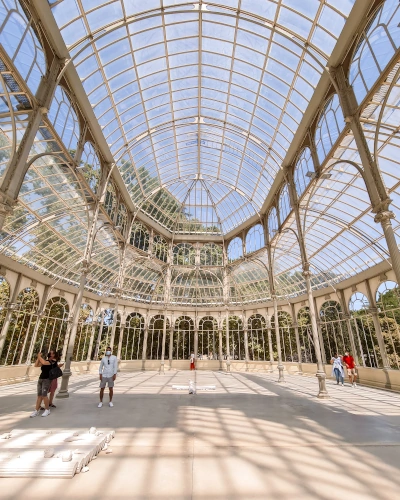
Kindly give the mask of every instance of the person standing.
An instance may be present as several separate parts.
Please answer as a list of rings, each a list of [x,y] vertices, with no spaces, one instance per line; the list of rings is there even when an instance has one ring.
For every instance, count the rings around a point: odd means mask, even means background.
[[[190,357],[190,370],[195,370],[195,357],[193,352]]]
[[[113,391],[114,383],[118,369],[118,363],[116,355],[112,355],[112,351],[109,345],[106,350],[105,356],[101,360],[99,368],[100,388],[100,401],[97,408],[101,408],[103,405],[103,400],[104,390],[107,384],[108,385],[109,391],[109,406],[113,407],[114,405],[112,401],[113,395]]]
[[[58,379],[56,378],[52,380],[51,381],[49,392],[50,395],[49,400],[49,407],[52,408],[56,408],[56,407],[53,403],[55,392],[58,386]],[[57,363],[57,364],[60,368],[63,367],[64,363],[58,364],[58,363],[60,359],[60,354],[56,351],[50,351],[49,356],[52,356],[52,360],[53,358]]]
[[[35,411],[31,412],[30,418],[38,416],[41,406],[42,400],[45,407],[43,412],[42,417],[46,417],[50,414],[48,393],[50,388],[51,382],[49,377],[50,371],[57,363],[54,357],[55,352],[51,350],[48,356],[48,360],[46,360],[42,357],[42,353],[38,353],[37,359],[35,363],[35,367],[41,367],[41,373],[37,385],[37,395],[36,406]]]
[[[337,353],[335,358],[334,355],[331,360],[332,368],[332,376],[336,377],[337,384],[338,386],[340,382],[343,387],[344,385],[344,372],[342,362],[342,357],[338,354]]]
[[[351,356],[349,352],[345,352],[345,356],[343,358],[343,363],[344,361],[346,367],[349,380],[352,385],[352,387],[356,387],[357,386],[356,381],[356,374],[357,376],[356,367],[355,361],[353,357],[354,356]]]

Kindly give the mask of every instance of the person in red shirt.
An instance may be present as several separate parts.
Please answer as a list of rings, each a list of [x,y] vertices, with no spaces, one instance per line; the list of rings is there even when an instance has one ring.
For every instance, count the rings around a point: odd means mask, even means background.
[[[353,387],[356,387],[356,367],[354,359],[350,354],[349,352],[346,352],[344,357],[343,358],[343,362],[344,362],[347,369],[347,372],[349,380]]]

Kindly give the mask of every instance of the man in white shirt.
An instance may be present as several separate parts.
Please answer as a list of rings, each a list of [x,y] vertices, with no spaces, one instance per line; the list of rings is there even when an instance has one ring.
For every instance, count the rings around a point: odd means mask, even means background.
[[[112,407],[114,406],[112,402],[113,394],[114,381],[115,381],[118,368],[118,362],[116,356],[112,355],[112,351],[109,345],[106,350],[105,356],[101,360],[99,369],[100,385],[100,401],[97,408],[101,408],[103,404],[104,390],[107,384],[109,388],[109,406]]]

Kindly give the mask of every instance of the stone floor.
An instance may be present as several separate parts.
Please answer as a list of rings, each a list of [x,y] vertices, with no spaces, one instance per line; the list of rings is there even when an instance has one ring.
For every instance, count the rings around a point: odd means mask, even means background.
[[[117,380],[113,407],[97,408],[98,379],[91,375],[74,377],[71,381],[71,397],[67,400],[56,400],[57,407],[48,418],[29,418],[35,398],[35,383],[25,383],[0,388],[0,433],[17,428],[35,429],[48,427],[58,429],[115,428],[117,437],[112,441],[113,454],[103,455],[90,464],[90,471],[70,479],[0,479],[0,498],[17,500],[78,499],[231,499],[375,499],[396,499],[400,494],[400,395],[375,389],[343,387],[328,383],[331,400],[319,400],[315,397],[317,382],[313,377],[287,376],[286,384],[278,384],[276,374],[228,374],[213,372],[196,372],[197,383],[203,385],[217,385],[217,391],[192,395],[172,391],[171,384],[187,384],[193,373],[180,371],[160,375],[154,372],[121,373]]]

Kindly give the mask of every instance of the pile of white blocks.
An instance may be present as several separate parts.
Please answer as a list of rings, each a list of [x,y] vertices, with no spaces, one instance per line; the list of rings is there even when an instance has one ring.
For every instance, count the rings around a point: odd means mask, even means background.
[[[87,472],[89,462],[97,457],[102,450],[108,453],[112,452],[109,444],[115,435],[115,431],[99,431],[93,427],[86,431],[15,429],[0,436],[0,477],[38,477],[71,478],[76,474],[82,472]]]

